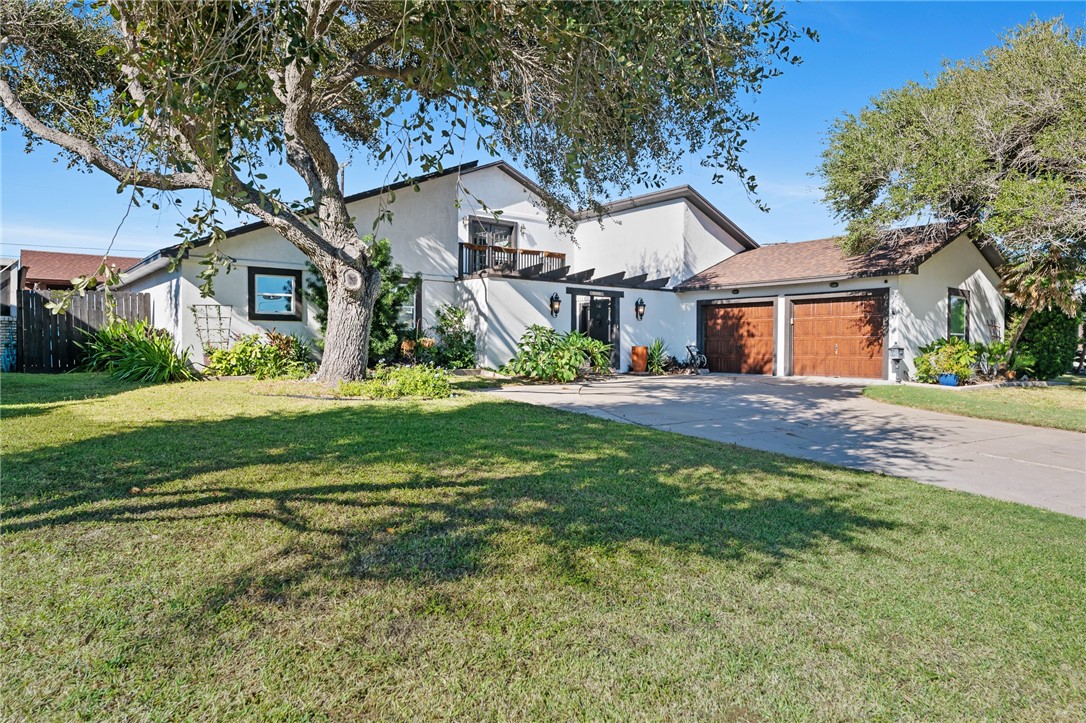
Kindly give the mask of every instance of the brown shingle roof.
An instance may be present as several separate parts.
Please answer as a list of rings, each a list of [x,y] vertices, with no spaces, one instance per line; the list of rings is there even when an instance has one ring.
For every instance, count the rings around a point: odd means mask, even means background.
[[[969,227],[966,223],[919,226],[895,231],[884,244],[864,255],[847,257],[838,245],[839,236],[802,242],[770,245],[739,253],[691,277],[677,286],[678,290],[713,289],[748,285],[823,279],[897,275],[912,272],[925,260],[955,239]]]
[[[36,283],[54,285],[70,285],[71,279],[81,276],[96,274],[102,261],[102,255],[23,250],[20,255],[20,265],[25,271],[26,286],[31,287]],[[110,255],[107,262],[123,271],[140,262],[139,258],[116,256]]]

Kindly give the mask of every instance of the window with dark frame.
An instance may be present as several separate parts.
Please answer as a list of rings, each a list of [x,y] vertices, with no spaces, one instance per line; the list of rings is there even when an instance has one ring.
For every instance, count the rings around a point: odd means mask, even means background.
[[[947,339],[960,339],[969,342],[969,291],[949,287],[948,292]]]
[[[516,243],[515,224],[491,220],[478,219],[473,217],[470,221],[470,242],[479,245],[496,246],[514,248]]]
[[[422,294],[422,284],[420,283],[416,288],[414,296],[401,306],[399,306],[397,321],[405,328],[414,331],[420,331]]]
[[[263,267],[248,267],[248,297],[249,301],[248,316],[250,320],[258,320],[302,321],[302,272],[297,270]]]

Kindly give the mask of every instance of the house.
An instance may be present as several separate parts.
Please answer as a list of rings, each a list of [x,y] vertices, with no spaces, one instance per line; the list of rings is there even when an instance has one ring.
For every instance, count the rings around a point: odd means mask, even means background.
[[[103,259],[102,254],[87,254],[22,250],[18,263],[13,269],[4,272],[16,275],[14,286],[20,289],[35,290],[63,290],[73,288],[72,279],[84,276],[95,276],[102,280],[97,274]],[[141,262],[140,258],[109,255],[108,262],[122,270]]]
[[[502,160],[484,165],[469,163],[419,179],[416,191],[398,194],[392,221],[377,232],[391,241],[394,260],[423,280],[414,302],[403,309],[404,322],[423,330],[435,323],[435,312],[443,303],[466,306],[478,337],[480,363],[495,368],[510,360],[525,329],[534,323],[564,331],[578,329],[613,345],[612,365],[621,371],[629,367],[631,348],[662,337],[679,357],[689,343],[704,348],[712,371],[789,375],[891,377],[890,347],[904,349],[903,372],[910,373],[918,346],[948,334],[982,342],[1003,336],[1004,317],[995,250],[973,244],[964,228],[914,229],[894,248],[857,258],[846,258],[831,239],[762,247],[689,185],[613,202],[602,222],[587,212],[565,211],[574,231],[571,238],[549,224],[540,204],[542,189]],[[182,347],[199,351],[263,329],[308,335],[318,333],[315,315],[301,294],[308,274],[304,254],[259,221],[230,231],[219,248],[234,260],[234,270],[215,279],[214,297],[200,298],[198,277],[207,248],[198,244],[170,271],[177,247],[167,247],[129,268],[122,288],[152,295],[155,324],[173,331]],[[411,188],[406,183],[349,196],[348,205],[361,231],[368,232],[387,191]]]

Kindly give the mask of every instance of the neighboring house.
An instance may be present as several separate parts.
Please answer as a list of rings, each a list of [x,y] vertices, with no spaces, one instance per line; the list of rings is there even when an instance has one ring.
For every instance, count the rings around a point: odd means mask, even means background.
[[[18,287],[18,259],[14,258],[0,257],[0,316],[12,315],[17,304],[16,294]]]
[[[97,275],[103,259],[102,254],[87,254],[22,250],[20,256],[19,263],[14,271],[17,275],[16,287],[22,289],[49,290],[63,290],[72,288],[72,279],[84,276]],[[126,269],[140,262],[139,258],[110,255],[107,262],[121,270]]]
[[[536,323],[563,331],[578,329],[613,344],[613,365],[621,371],[629,367],[631,347],[663,338],[680,358],[689,343],[704,347],[713,371],[888,378],[890,346],[904,347],[906,370],[920,345],[950,333],[974,340],[999,338],[1003,330],[1003,305],[995,270],[1000,260],[990,249],[979,250],[958,228],[922,248],[904,242],[896,250],[847,260],[831,240],[762,247],[688,185],[612,203],[603,222],[584,212],[565,211],[575,230],[571,240],[549,224],[539,202],[543,190],[504,161],[480,166],[470,163],[418,180],[418,190],[398,193],[392,221],[376,232],[391,241],[394,260],[424,279],[414,303],[403,308],[404,321],[422,330],[431,326],[442,303],[466,306],[478,337],[480,363],[495,368],[509,361],[525,328]],[[206,246],[193,247],[172,272],[168,267],[178,247],[162,249],[128,270],[123,289],[151,294],[156,325],[169,329],[199,359],[201,349],[265,329],[310,335],[318,331],[315,315],[302,295],[307,273],[305,255],[261,222],[230,230],[220,249],[234,260],[234,271],[217,276],[212,298],[201,298],[198,288]],[[362,232],[369,232],[387,190],[410,189],[409,183],[348,196],[348,206]],[[642,320],[634,313],[639,299],[646,306]],[[501,215],[478,208],[477,198]]]

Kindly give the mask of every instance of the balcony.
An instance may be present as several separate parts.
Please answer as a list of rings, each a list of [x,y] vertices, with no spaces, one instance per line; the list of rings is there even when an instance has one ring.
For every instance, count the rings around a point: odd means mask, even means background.
[[[557,252],[529,249],[519,249],[508,246],[470,243],[460,242],[459,247],[459,275],[463,277],[478,274],[485,271],[501,274],[518,274],[530,276],[555,272],[566,267],[566,254]]]

